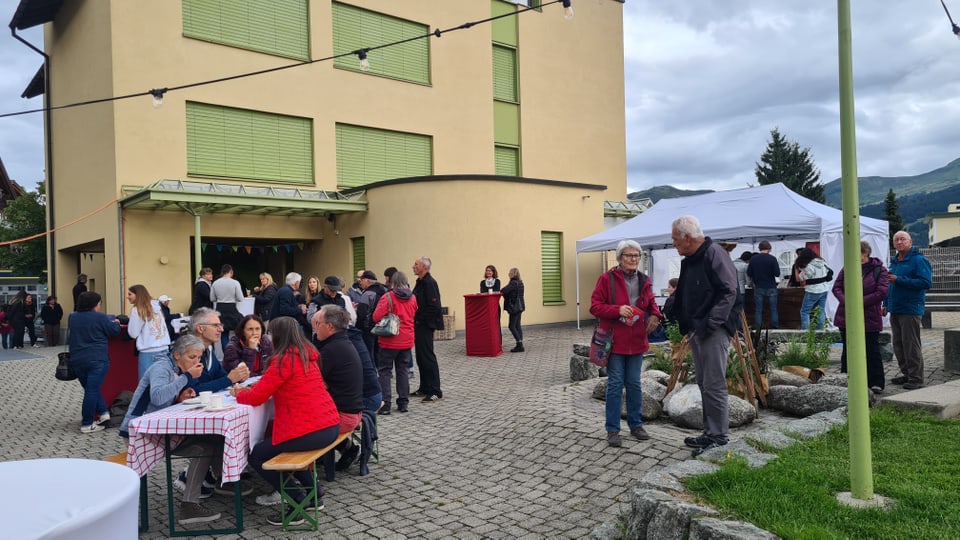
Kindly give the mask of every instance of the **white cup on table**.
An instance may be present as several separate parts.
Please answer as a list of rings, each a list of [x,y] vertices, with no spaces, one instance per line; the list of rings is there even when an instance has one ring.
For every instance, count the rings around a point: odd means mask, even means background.
[[[210,405],[212,395],[212,391],[201,391],[199,394],[201,404],[206,405]]]
[[[208,407],[214,409],[218,409],[223,407],[223,395],[219,394],[212,394],[209,399]]]

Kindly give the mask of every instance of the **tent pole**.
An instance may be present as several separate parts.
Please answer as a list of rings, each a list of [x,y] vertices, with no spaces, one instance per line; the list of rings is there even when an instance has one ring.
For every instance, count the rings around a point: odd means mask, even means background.
[[[576,276],[576,298],[577,320],[577,329],[580,330],[580,261],[579,257],[580,253],[576,252],[575,260]]]

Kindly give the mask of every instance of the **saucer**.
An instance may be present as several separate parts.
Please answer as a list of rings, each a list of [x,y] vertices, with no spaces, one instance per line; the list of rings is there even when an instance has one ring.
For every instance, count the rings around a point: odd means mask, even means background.
[[[225,404],[217,408],[209,405],[204,407],[204,411],[209,412],[217,412],[227,410],[233,408],[235,404]]]
[[[187,404],[193,405],[194,404],[201,404],[202,402],[199,396],[191,398],[182,401],[182,403]]]

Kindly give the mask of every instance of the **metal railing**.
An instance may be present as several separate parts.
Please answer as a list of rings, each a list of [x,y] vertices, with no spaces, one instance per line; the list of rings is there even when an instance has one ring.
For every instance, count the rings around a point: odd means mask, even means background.
[[[933,281],[932,288],[927,292],[934,293],[960,293],[960,247],[932,247],[919,249],[921,253],[928,259],[932,267]]]

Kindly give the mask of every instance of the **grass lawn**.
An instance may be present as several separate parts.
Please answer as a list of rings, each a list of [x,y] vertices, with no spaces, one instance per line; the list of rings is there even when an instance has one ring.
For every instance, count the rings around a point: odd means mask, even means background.
[[[850,490],[848,426],[840,426],[821,436],[774,452],[780,456],[762,468],[749,469],[743,460],[730,460],[716,473],[688,478],[685,484],[690,493],[729,518],[747,521],[787,539],[933,539],[960,538],[960,421],[937,419],[925,413],[901,413],[884,406],[871,411],[871,422],[874,493],[894,499],[894,506],[886,510],[857,510],[838,504],[836,493]]]

